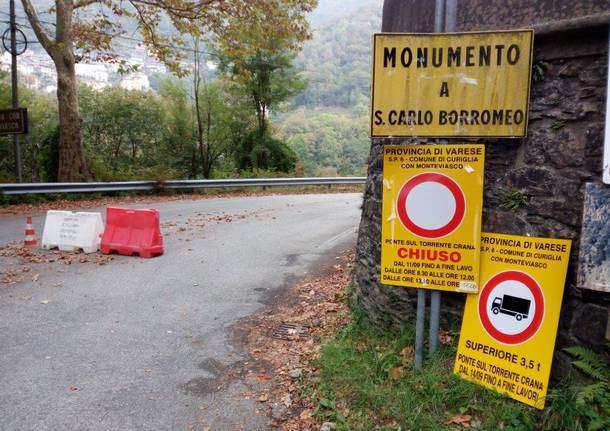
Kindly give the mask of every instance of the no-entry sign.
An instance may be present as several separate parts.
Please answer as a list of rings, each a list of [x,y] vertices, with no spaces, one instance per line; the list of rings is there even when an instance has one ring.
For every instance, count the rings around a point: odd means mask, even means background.
[[[382,283],[403,286],[475,293],[478,285],[479,253],[478,243],[482,205],[484,158],[484,145],[411,145],[407,146],[385,146],[384,151],[384,169],[383,192],[381,276]]]
[[[413,176],[400,189],[397,202],[397,210],[400,220],[408,230],[423,238],[435,239],[446,236],[455,230],[462,222],[465,212],[466,203],[463,190],[455,180],[444,174],[433,172],[427,172]]]
[[[553,352],[570,250],[570,240],[537,238],[483,233],[481,239],[481,289],[478,295],[471,295],[467,298],[454,371],[463,378],[502,393],[531,406],[542,409],[544,405]]]

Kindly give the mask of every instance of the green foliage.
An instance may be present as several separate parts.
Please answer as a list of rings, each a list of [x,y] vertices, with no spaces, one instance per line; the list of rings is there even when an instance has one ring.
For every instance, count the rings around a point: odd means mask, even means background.
[[[41,174],[41,180],[45,182],[53,182],[57,181],[57,177],[59,165],[59,126],[50,131],[42,143],[39,159]]]
[[[534,410],[496,393],[460,379],[452,373],[456,347],[454,342],[449,345],[442,345],[433,358],[429,359],[420,373],[414,372],[404,348],[413,345],[415,336],[412,325],[398,332],[383,331],[368,324],[356,310],[353,323],[338,330],[330,340],[323,346],[320,358],[312,365],[320,370],[318,375],[307,379],[309,395],[318,402],[315,412],[319,420],[334,420],[339,430],[401,429],[433,430],[451,429],[450,419],[454,414],[471,415],[469,425],[473,428],[484,430],[532,430],[535,425],[536,414]],[[402,367],[402,374],[397,378],[392,378],[389,371],[397,367]]]
[[[294,153],[283,141],[273,138],[267,132],[262,136],[259,135],[258,130],[250,133],[241,140],[235,152],[236,164],[240,170],[255,170],[259,169],[276,171],[289,172],[294,171],[297,159]]]
[[[544,79],[548,66],[545,62],[539,61],[537,61],[533,63],[532,68],[532,78],[534,83],[540,82]]]
[[[84,85],[80,90],[80,100],[83,119],[83,137],[89,156],[94,161],[91,165],[93,174],[97,178],[108,180],[116,179],[139,178],[145,170],[152,168],[158,160],[165,156],[162,151],[163,136],[161,127],[150,127],[163,124],[163,116],[161,105],[153,93],[140,91],[129,91],[115,86],[97,93]]]
[[[202,141],[198,137],[191,78],[178,79],[157,74],[150,79],[155,92],[133,91],[112,87],[97,91],[85,86],[80,86],[79,95],[83,143],[88,163],[96,180],[112,180],[223,177],[266,174],[281,175],[288,172],[304,176],[365,175],[368,152],[368,82],[370,70],[370,34],[380,26],[380,0],[361,0],[349,2],[371,4],[366,8],[321,27],[297,61],[295,56],[300,46],[310,35],[303,17],[316,2],[311,0],[281,0],[270,2],[261,0],[226,6],[240,12],[217,29],[228,38],[219,53],[221,57],[220,67],[233,84],[214,79],[206,68],[201,69],[206,81],[199,91],[204,132]],[[58,130],[57,107],[54,97],[20,87],[21,105],[29,107],[30,133],[21,137],[24,181],[53,181],[57,179],[58,157]],[[10,137],[0,137],[0,181],[14,181],[14,154]],[[10,85],[7,72],[0,72],[0,107],[10,107]],[[310,86],[293,104],[291,99],[305,87],[306,77]],[[169,33],[172,25],[161,20],[157,24]],[[296,111],[282,114],[280,110],[297,106]],[[111,25],[106,20],[99,25]]]
[[[19,87],[19,105],[28,107],[29,133],[24,135],[20,135],[23,181],[43,181],[47,179],[47,175],[40,162],[43,155],[45,143],[58,127],[57,108],[55,100],[48,95],[39,93],[24,87]],[[0,182],[12,182],[16,180],[14,171],[15,167],[12,137],[0,137]],[[11,91],[9,74],[0,70],[0,108],[9,108],[11,104]]]
[[[370,90],[371,58],[371,35],[381,28],[381,6],[378,1],[370,0],[368,5],[339,17],[315,30],[313,40],[304,45],[303,51],[297,59],[297,65],[304,70],[304,77],[309,83],[308,88],[295,98],[294,105],[299,106],[315,107],[324,106],[352,109],[362,96],[368,100]]]
[[[576,405],[581,415],[586,418],[587,427],[587,431],[606,430],[610,428],[610,385],[608,380],[610,376],[610,371],[607,364],[593,352],[582,347],[575,346],[563,349],[577,359],[572,364],[582,371],[592,382],[579,386],[576,396]]]
[[[192,111],[192,106],[187,89],[187,84],[183,81],[167,77],[159,80],[159,95],[163,103],[163,149],[165,165],[175,171],[178,178],[196,178],[197,168],[194,115]]]
[[[256,129],[240,138],[235,148],[235,157],[238,169],[275,169],[286,172],[294,171],[296,160],[294,152],[281,140],[273,137],[270,132],[267,115],[268,111],[294,95],[304,88],[304,83],[298,75],[292,64],[295,54],[285,51],[264,50],[260,49],[247,58],[238,59],[225,52],[219,52],[221,72],[232,82],[234,92],[247,94],[256,117]]]
[[[565,351],[577,359],[571,363],[587,375],[597,381],[606,382],[610,376],[610,371],[601,359],[592,351],[580,346],[572,346],[563,350]]]
[[[544,417],[543,429],[566,429],[578,431],[582,430],[593,431],[610,429],[610,385],[608,381],[610,374],[608,366],[603,359],[590,350],[580,346],[575,346],[563,349],[574,358],[572,365],[584,373],[584,378],[579,381],[572,379],[564,381],[559,387],[552,390],[547,397],[548,407]]]
[[[510,191],[505,191],[501,192],[500,197],[500,207],[503,209],[512,210],[514,211],[523,208],[527,206],[529,202],[529,198],[524,192],[517,190]]]
[[[306,108],[300,108],[280,117],[280,125],[279,134],[296,153],[303,166],[305,176],[331,176],[334,169],[334,175],[365,175],[369,143],[366,117],[355,116],[349,111],[338,109],[314,110]]]
[[[303,41],[309,38],[309,29],[304,15],[318,3],[312,0],[275,0],[271,2],[253,3],[253,10],[258,11],[246,17],[227,20],[226,31],[213,41],[215,55],[219,60],[219,69],[221,76],[230,82],[234,93],[246,94],[251,111],[256,119],[255,130],[250,129],[246,135],[241,137],[235,149],[235,160],[239,169],[275,169],[287,172],[293,171],[296,163],[294,152],[282,141],[274,137],[269,125],[268,113],[303,90],[305,83],[293,64],[296,54],[299,50]]]
[[[338,16],[330,22],[321,26],[315,30],[313,39],[305,44],[303,51],[296,60],[296,64],[303,69],[302,75],[308,82],[307,88],[293,99],[292,111],[276,115],[280,135],[296,153],[303,166],[305,176],[352,175],[360,176],[365,175],[370,143],[368,134],[371,57],[371,34],[379,30],[381,23],[381,2],[371,0],[358,10]]]

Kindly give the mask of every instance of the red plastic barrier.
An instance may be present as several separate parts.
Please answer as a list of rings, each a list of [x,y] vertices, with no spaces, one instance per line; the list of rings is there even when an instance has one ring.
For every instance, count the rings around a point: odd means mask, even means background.
[[[148,258],[163,254],[163,241],[160,229],[160,221],[159,212],[154,209],[132,209],[113,207],[108,207],[106,214],[106,223],[100,246],[101,253],[105,254],[116,253],[123,255],[132,255],[136,254],[142,257]]]

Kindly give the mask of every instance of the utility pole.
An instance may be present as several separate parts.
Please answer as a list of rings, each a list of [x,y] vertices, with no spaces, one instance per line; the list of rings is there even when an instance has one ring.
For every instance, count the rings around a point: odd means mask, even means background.
[[[15,19],[15,0],[10,0],[10,25],[11,47],[11,69],[12,91],[12,108],[19,108],[18,91],[17,60],[17,55],[16,32],[17,31]],[[13,134],[13,142],[15,158],[15,173],[18,182],[22,183],[21,154],[20,143],[18,134]]]

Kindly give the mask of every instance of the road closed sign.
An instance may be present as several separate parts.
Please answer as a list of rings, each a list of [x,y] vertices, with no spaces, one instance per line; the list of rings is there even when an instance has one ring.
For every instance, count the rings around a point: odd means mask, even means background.
[[[528,105],[532,63],[533,30],[519,30],[513,31],[439,34],[416,34],[382,33],[374,35],[371,123],[371,137],[416,137],[524,137],[527,131]]]
[[[466,302],[454,372],[465,379],[509,396],[524,403],[540,409],[544,407],[570,250],[570,240],[538,238],[484,233],[481,240],[481,288],[478,294],[469,296]]]
[[[479,244],[481,220],[485,145],[408,145],[408,146],[384,146],[382,227],[381,281],[385,284],[471,293],[477,293],[479,266]]]

